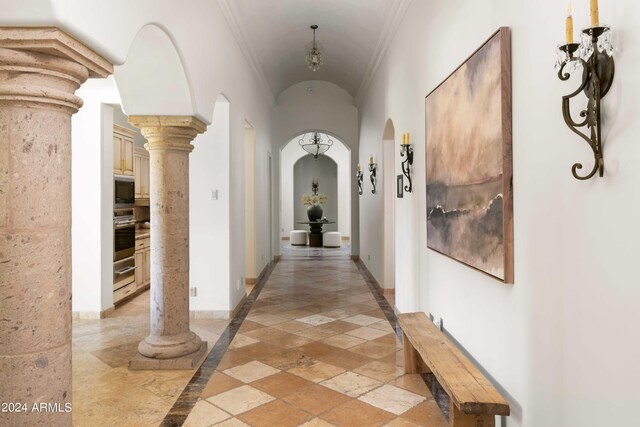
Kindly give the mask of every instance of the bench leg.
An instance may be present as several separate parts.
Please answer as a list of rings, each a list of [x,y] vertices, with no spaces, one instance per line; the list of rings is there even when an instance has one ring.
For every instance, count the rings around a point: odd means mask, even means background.
[[[495,427],[495,415],[472,415],[462,414],[458,409],[453,402],[450,402],[450,414],[449,423],[450,427]]]
[[[422,360],[419,354],[415,349],[408,338],[403,331],[403,347],[404,355],[405,373],[409,374],[418,373],[429,373],[431,372]]]

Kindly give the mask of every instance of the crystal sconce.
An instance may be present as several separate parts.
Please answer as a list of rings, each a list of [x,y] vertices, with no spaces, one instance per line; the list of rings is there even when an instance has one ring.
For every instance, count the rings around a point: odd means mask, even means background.
[[[363,195],[363,172],[361,171],[361,167],[359,163],[357,166],[356,176],[358,188],[358,191],[359,195]]]
[[[413,163],[413,151],[412,144],[409,143],[410,137],[410,133],[405,133],[407,134],[403,134],[403,140],[401,146],[401,150],[400,154],[402,158],[406,157],[401,163],[403,175],[408,179],[408,185],[404,185],[404,192],[412,192],[411,167]]]
[[[556,67],[558,71],[558,77],[563,81],[567,81],[574,71],[582,70],[581,83],[575,91],[562,97],[562,109],[564,120],[570,129],[588,143],[594,154],[594,165],[591,171],[585,175],[579,175],[578,171],[584,166],[580,163],[575,163],[572,168],[572,175],[579,180],[586,180],[592,178],[597,172],[601,178],[604,173],[601,130],[601,100],[608,92],[612,84],[615,71],[614,61],[612,56],[614,49],[611,42],[611,31],[609,27],[599,23],[597,0],[591,0],[591,27],[584,29],[581,34],[581,43],[573,43],[573,22],[570,5],[566,22],[566,44],[559,47]],[[587,107],[579,112],[580,119],[576,121],[572,116],[570,105],[571,99],[577,96],[582,92],[587,96]],[[578,129],[586,127],[584,132]]]
[[[374,163],[373,156],[370,156],[369,162],[370,180],[372,184],[373,188],[371,192],[374,194],[376,193],[377,175],[377,163]]]

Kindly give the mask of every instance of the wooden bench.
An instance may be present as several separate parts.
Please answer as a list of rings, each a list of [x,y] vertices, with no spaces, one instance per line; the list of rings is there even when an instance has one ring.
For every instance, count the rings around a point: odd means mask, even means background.
[[[495,415],[509,415],[510,411],[509,405],[502,396],[484,376],[444,335],[427,317],[425,313],[407,313],[398,315],[398,320],[403,332],[403,342],[405,366],[405,373],[432,373],[450,397],[450,427],[495,427]]]

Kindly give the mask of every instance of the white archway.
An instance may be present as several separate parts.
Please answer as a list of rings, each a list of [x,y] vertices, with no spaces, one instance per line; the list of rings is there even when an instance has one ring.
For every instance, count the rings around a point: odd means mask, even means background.
[[[176,47],[166,32],[158,26],[151,24],[141,28],[132,42],[125,63],[115,67],[114,78],[122,100],[123,111],[128,115],[194,115],[195,111],[190,85],[180,56]]]
[[[309,135],[312,131],[307,131],[294,136],[289,141],[280,151],[280,238],[288,238],[290,231],[295,229],[294,206],[297,202],[294,198],[293,173],[293,167],[297,161],[308,154],[299,145],[298,140],[305,134]],[[338,229],[344,237],[352,237],[351,201],[351,188],[352,184],[351,169],[351,151],[343,141],[334,135],[326,134],[334,140],[334,144],[324,155],[332,159],[338,166]],[[319,133],[327,133],[318,129]]]

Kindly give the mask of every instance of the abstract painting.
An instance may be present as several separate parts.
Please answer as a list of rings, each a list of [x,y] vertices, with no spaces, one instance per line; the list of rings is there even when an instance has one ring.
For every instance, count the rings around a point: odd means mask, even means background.
[[[427,213],[427,246],[432,249],[507,283],[513,283],[513,223],[512,188],[510,29],[501,28],[426,97],[426,191]]]

